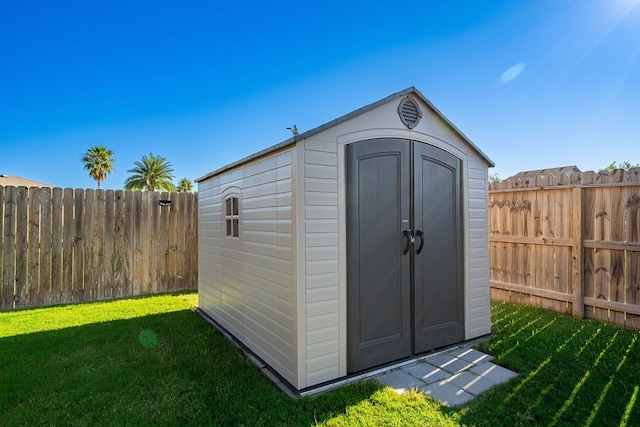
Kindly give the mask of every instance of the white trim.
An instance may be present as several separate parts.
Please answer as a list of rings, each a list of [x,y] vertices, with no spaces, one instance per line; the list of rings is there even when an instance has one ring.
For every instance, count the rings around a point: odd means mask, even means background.
[[[306,261],[305,244],[306,233],[305,220],[305,196],[304,181],[305,170],[303,141],[297,144],[292,151],[292,206],[294,210],[292,214],[292,229],[296,233],[293,242],[295,246],[293,250],[294,264],[294,302],[296,306],[294,310],[295,318],[293,322],[296,329],[294,333],[295,359],[294,375],[297,381],[296,388],[301,389],[307,387],[306,361],[306,349],[307,345],[306,338],[306,269],[305,265]]]
[[[339,303],[338,310],[338,340],[339,353],[338,356],[338,371],[340,376],[347,376],[347,252],[346,248],[347,244],[346,231],[346,169],[345,165],[346,159],[346,150],[345,145],[337,143],[338,165],[338,186],[337,190],[338,204],[338,279],[338,283],[339,287],[338,292]]]

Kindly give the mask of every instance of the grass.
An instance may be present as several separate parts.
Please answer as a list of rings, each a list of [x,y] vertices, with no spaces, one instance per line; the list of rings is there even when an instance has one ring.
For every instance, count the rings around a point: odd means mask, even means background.
[[[521,375],[504,386],[482,396],[460,411],[460,422],[479,425],[618,426],[640,425],[640,331],[627,330],[592,320],[583,320],[537,308],[494,302],[492,306],[492,327],[494,334],[490,342],[482,345],[480,349],[493,354],[501,365],[519,372]]]
[[[292,400],[277,388],[193,311],[198,295],[189,293],[0,313],[0,425],[284,425],[307,426],[400,425],[452,426],[463,425],[515,426],[520,425],[640,425],[640,354],[639,333],[591,321],[581,320],[534,308],[500,303],[492,304],[494,337],[481,348],[495,355],[499,363],[520,373],[519,377],[482,395],[466,406],[448,409],[414,391],[400,396],[374,382],[351,385],[319,396]]]

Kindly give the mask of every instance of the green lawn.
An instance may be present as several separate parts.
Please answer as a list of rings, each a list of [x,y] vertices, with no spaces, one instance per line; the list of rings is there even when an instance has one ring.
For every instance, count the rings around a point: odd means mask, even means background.
[[[193,311],[198,295],[191,293],[165,295],[125,300],[0,313],[0,425],[298,425],[302,426],[403,425],[453,426],[458,425],[514,426],[519,425],[640,425],[640,354],[639,333],[591,321],[580,320],[535,308],[499,303],[493,303],[493,338],[480,349],[493,353],[500,364],[521,373],[519,377],[484,394],[468,405],[451,409],[414,392],[399,396],[373,382],[349,386],[315,397],[292,400],[265,378],[217,332]]]

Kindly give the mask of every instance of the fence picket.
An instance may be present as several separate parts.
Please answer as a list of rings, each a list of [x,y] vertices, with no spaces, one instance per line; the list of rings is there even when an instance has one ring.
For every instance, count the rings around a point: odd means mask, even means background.
[[[134,295],[134,274],[135,254],[134,250],[135,246],[134,236],[137,231],[135,227],[135,201],[134,192],[130,191],[126,191],[124,195],[125,197],[125,212],[126,218],[125,222],[123,248],[128,261],[125,267],[127,280],[124,295],[129,296]]]
[[[185,273],[186,266],[185,262],[186,234],[183,227],[180,227],[180,229],[176,231],[176,240],[177,254],[176,260],[177,270],[176,275],[177,281],[176,286],[179,288],[184,288],[186,281],[185,282],[186,271]],[[177,198],[179,202],[179,215],[187,215],[186,197],[187,193],[178,193]]]
[[[70,188],[65,188],[63,195],[64,199],[63,216],[63,257],[62,262],[63,270],[60,294],[60,303],[69,303],[73,301],[73,282],[74,278],[73,274],[74,258],[74,243],[76,234],[75,229],[74,217],[75,203],[75,190]]]
[[[116,190],[114,196],[114,204],[113,249],[113,259],[111,263],[113,267],[111,292],[111,298],[120,298],[128,295],[127,291],[130,286],[130,275],[129,271],[130,259],[127,243],[126,232],[128,231],[127,226],[127,208],[125,202],[125,192],[121,190]]]
[[[114,253],[115,211],[115,194],[114,190],[107,190],[104,194],[105,203],[103,212],[104,214],[104,223],[102,229],[104,246],[103,244],[102,268],[103,273],[99,288],[99,299],[109,299],[113,298],[113,286],[108,285],[115,282],[113,273],[114,267],[113,257]]]
[[[57,304],[61,303],[61,298],[63,278],[63,217],[64,219],[63,189],[59,188],[53,188],[52,192],[51,205],[51,263],[50,304]]]
[[[2,310],[11,309],[15,307],[15,263],[16,253],[15,249],[16,221],[17,187],[5,187],[4,196],[3,239],[3,261],[2,268],[3,272],[2,276],[3,280],[2,285]]]
[[[28,187],[17,187],[16,212],[15,251],[16,254],[15,279],[15,286],[14,299],[16,308],[22,308],[27,306],[28,268]]]
[[[622,201],[626,193],[626,188],[617,186],[611,188],[606,202],[610,205],[609,209],[611,213],[611,241],[624,241],[625,235],[624,231],[625,227],[625,203]],[[609,300],[622,303],[626,303],[625,278],[624,268],[625,256],[625,250],[611,250],[610,254],[611,258],[610,263],[611,267],[609,291]],[[612,321],[617,324],[625,324],[625,313],[611,310],[610,315]],[[622,173],[613,175],[616,181],[622,180]]]
[[[132,278],[132,295],[141,295],[142,285],[144,274],[144,267],[142,263],[143,256],[142,241],[144,231],[142,227],[142,192],[137,191],[133,193],[133,230],[132,239],[133,247]]]
[[[594,298],[605,300],[609,300],[610,291],[611,253],[610,249],[596,248],[594,255],[594,274],[595,278],[594,289]],[[606,241],[611,239],[610,213],[607,205],[605,201],[605,195],[603,187],[599,187],[596,192],[596,207],[595,230],[597,240]],[[594,307],[594,317],[605,322],[609,320],[609,312],[607,309]],[[598,177],[602,183],[609,181],[609,174],[600,172]]]
[[[84,245],[85,239],[84,230],[85,214],[84,210],[85,200],[85,192],[81,189],[75,189],[74,200],[75,204],[74,209],[74,216],[75,234],[73,237],[73,254],[74,258],[73,263],[73,276],[71,302],[79,302],[84,300],[84,274],[85,270],[84,255]]]
[[[160,276],[158,268],[158,259],[160,258],[159,249],[159,241],[161,237],[159,233],[160,217],[161,213],[160,208],[160,192],[154,192],[149,194],[148,208],[149,212],[149,216],[148,220],[149,226],[149,268],[148,281],[149,287],[148,292],[153,293],[159,293],[159,280]]]
[[[169,240],[168,232],[170,215],[169,217],[170,206],[167,206],[164,201],[163,204],[159,210],[159,223],[157,244],[158,246],[158,265],[157,269],[158,273],[158,288],[159,292],[167,292],[169,288],[168,284],[169,280],[168,266]],[[161,192],[159,200],[169,200],[169,192]]]
[[[93,301],[97,299],[97,276],[100,272],[93,270],[95,257],[98,251],[98,246],[101,242],[96,241],[94,237],[94,230],[96,226],[95,219],[96,199],[96,191],[93,189],[87,189],[84,193],[84,207],[82,229],[82,243],[84,270],[84,276],[82,279],[82,301]]]
[[[173,291],[178,288],[177,277],[177,246],[178,224],[177,220],[179,211],[179,201],[177,193],[170,193],[170,199],[171,203],[169,213],[170,220],[169,222],[168,241],[169,251],[167,261],[168,269],[169,273],[168,290]]]
[[[51,281],[52,259],[52,210],[51,197],[52,193],[50,188],[43,188],[35,196],[39,198],[40,220],[40,251],[39,266],[40,274],[37,299],[39,305],[49,305],[51,302]]]

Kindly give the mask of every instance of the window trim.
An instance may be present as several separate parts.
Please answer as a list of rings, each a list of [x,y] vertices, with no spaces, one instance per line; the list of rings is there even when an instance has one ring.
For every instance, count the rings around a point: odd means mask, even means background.
[[[224,195],[223,200],[222,209],[223,225],[222,229],[223,235],[226,239],[235,240],[240,240],[241,210],[241,202],[239,194],[235,192],[232,192]]]

